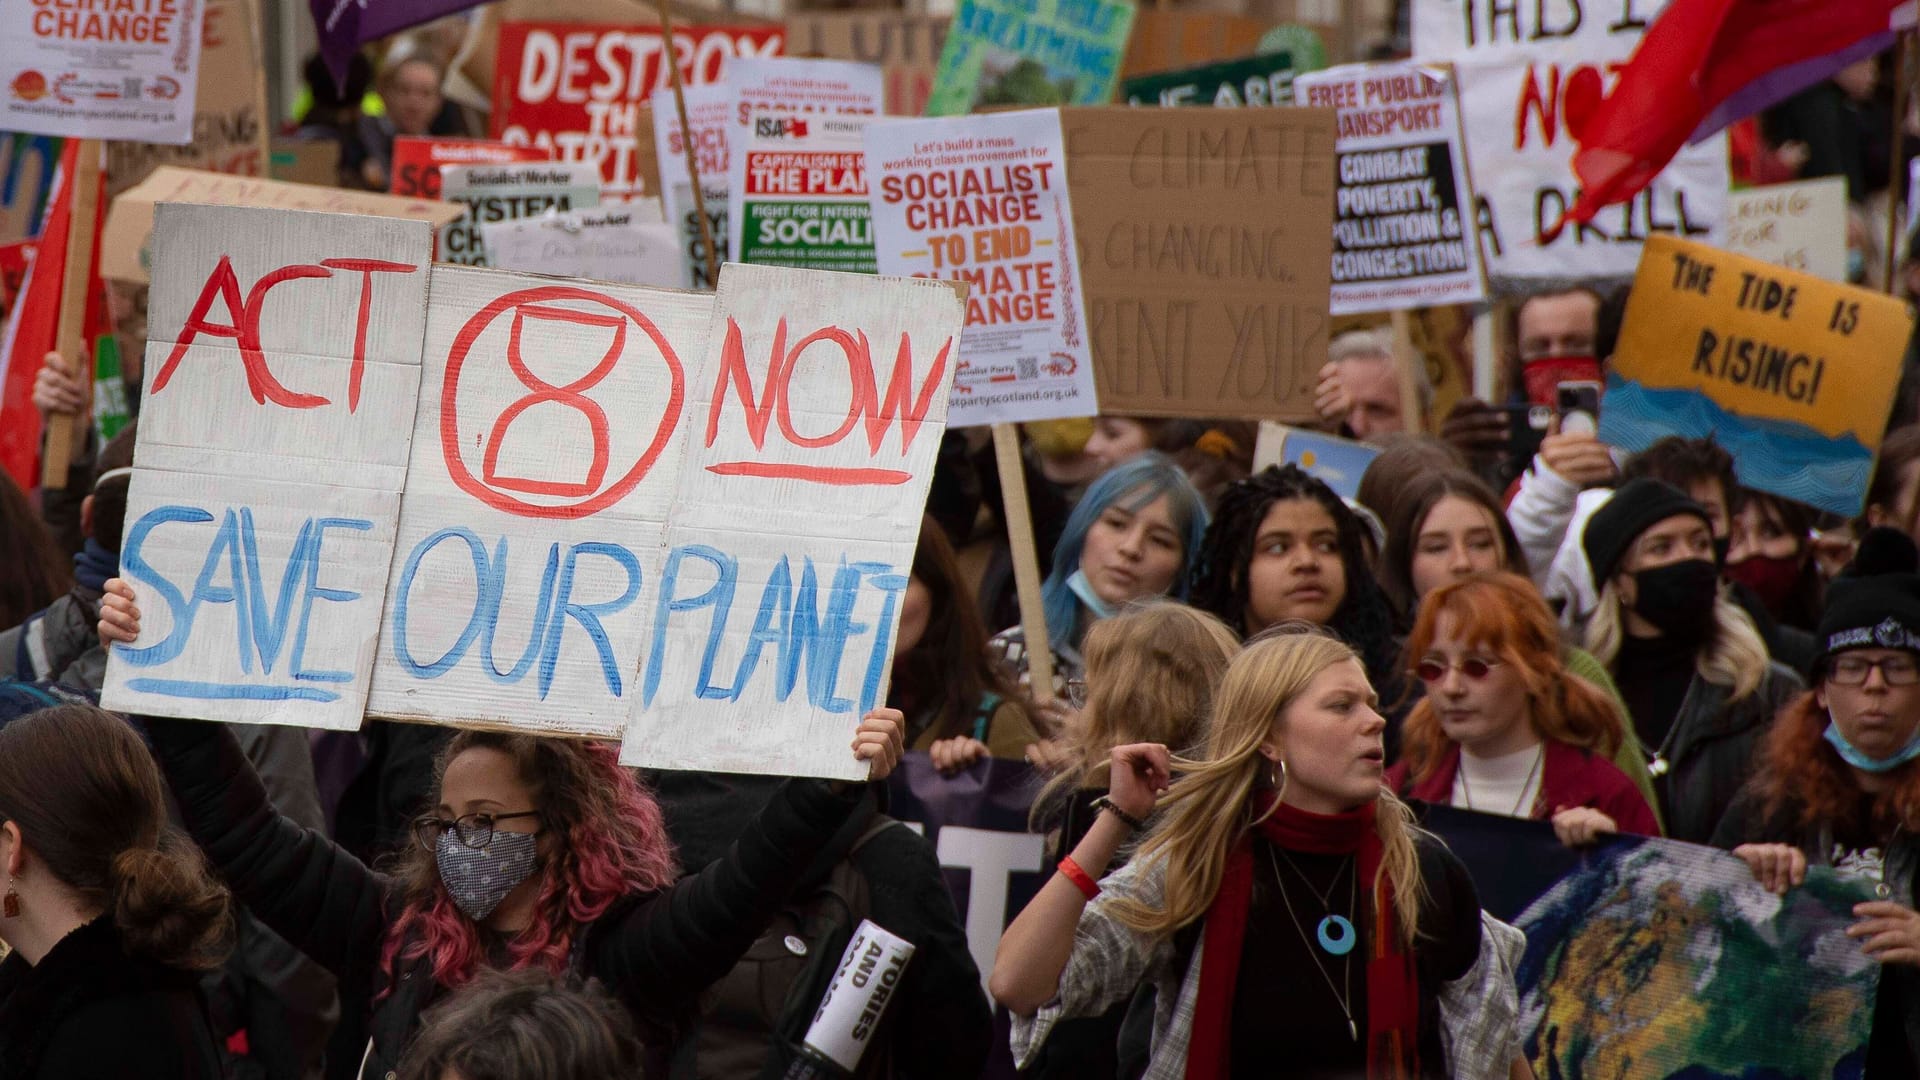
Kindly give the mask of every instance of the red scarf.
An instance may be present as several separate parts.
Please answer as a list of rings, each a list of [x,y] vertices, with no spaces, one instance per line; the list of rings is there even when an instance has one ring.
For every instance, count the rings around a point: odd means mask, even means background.
[[[1185,1080],[1219,1080],[1229,1074],[1232,1002],[1251,900],[1254,870],[1251,834],[1244,835],[1228,856],[1221,886],[1206,915],[1201,974],[1185,1070]],[[1368,1029],[1366,1036],[1368,1080],[1407,1080],[1418,1075],[1418,987],[1411,954],[1402,948],[1390,878],[1382,877],[1373,892],[1372,929],[1366,972]],[[1286,850],[1312,854],[1358,854],[1356,870],[1362,883],[1374,883],[1384,850],[1375,825],[1377,802],[1370,802],[1353,811],[1324,816],[1281,804],[1256,827],[1268,841]],[[1255,797],[1256,814],[1272,805],[1273,795],[1263,792]]]

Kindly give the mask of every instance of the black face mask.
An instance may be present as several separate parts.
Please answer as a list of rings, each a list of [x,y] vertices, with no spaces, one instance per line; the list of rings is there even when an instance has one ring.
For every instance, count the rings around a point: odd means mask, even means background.
[[[1715,602],[1717,598],[1718,570],[1714,563],[1703,559],[1692,559],[1634,573],[1636,597],[1632,610],[1660,630],[1663,637],[1687,646],[1695,645],[1706,639],[1715,625]]]

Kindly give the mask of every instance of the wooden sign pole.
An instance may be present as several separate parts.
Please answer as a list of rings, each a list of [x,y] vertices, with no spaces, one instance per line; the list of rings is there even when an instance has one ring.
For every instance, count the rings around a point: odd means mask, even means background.
[[[1047,704],[1053,697],[1053,663],[1041,589],[1042,584],[1016,427],[1012,423],[993,424],[994,447],[1002,497],[1003,511],[1012,557],[1030,681],[1030,695],[1036,704]]]
[[[1404,429],[1408,434],[1421,435],[1427,433],[1428,423],[1412,365],[1426,362],[1414,345],[1409,312],[1403,309],[1391,312],[1393,360],[1399,383]]]
[[[55,347],[69,374],[77,375],[82,386],[83,408],[79,414],[56,414],[49,417],[42,472],[42,487],[54,490],[65,489],[70,463],[83,453],[91,420],[93,372],[85,337],[85,320],[92,279],[92,240],[98,215],[98,206],[101,142],[90,139],[80,141],[72,183],[71,209]]]
[[[660,0],[657,7],[660,16],[664,50],[681,133],[681,140],[688,167],[693,198],[704,248],[710,286],[717,290],[719,264],[710,220],[707,213],[702,182],[698,166],[694,135],[690,125],[685,101],[683,80],[678,66],[673,24],[669,0]]]
[[[1897,196],[1905,161],[1901,150],[1910,92],[1907,84],[1908,54],[1913,36],[1912,31],[1903,31],[1897,37],[1894,50],[1893,98],[1890,121],[1889,179],[1883,290],[1889,296],[1898,295],[1895,278],[1900,240],[1901,203]],[[1912,206],[1920,193],[1909,191],[1907,203]]]

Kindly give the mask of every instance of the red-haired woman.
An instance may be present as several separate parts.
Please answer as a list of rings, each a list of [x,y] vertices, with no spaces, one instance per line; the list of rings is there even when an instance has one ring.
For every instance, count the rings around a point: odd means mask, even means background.
[[[1920,715],[1920,563],[1910,540],[1890,528],[1876,528],[1864,539],[1854,565],[1832,584],[1816,641],[1821,651],[1812,670],[1814,687],[1781,710],[1762,744],[1755,774],[1737,796],[1713,835],[1714,844],[1746,860],[1761,884],[1780,894],[1803,880],[1808,864],[1822,865],[1871,884],[1876,898],[1853,907],[1858,921],[1846,930],[1865,953],[1883,964],[1864,1069],[1869,1076],[1920,1076],[1920,914],[1915,911],[1916,876],[1920,874]]]
[[[469,731],[456,734],[439,759],[434,808],[413,823],[415,839],[393,878],[374,872],[325,838],[276,813],[228,727],[219,724],[149,718],[144,722],[189,831],[233,890],[260,919],[340,979],[344,1024],[364,1030],[369,1039],[357,1076],[391,1077],[429,1005],[486,969],[538,968],[599,979],[633,1012],[643,1032],[661,1035],[682,1019],[701,990],[731,969],[785,903],[788,894],[863,795],[861,786],[797,780],[781,788],[725,859],[681,880],[658,806],[610,744]],[[867,715],[854,736],[852,752],[883,780],[902,755],[900,714],[887,708]],[[108,581],[100,628],[104,641],[133,641],[138,635],[139,613],[128,585]]]
[[[1472,575],[1429,592],[1406,646],[1412,674],[1425,684],[1426,694],[1406,720],[1403,761],[1389,773],[1389,782],[1403,794],[1423,801],[1513,817],[1550,819],[1563,842],[1577,846],[1614,831],[1659,836],[1658,823],[1640,790],[1609,760],[1627,735],[1613,702],[1592,685],[1567,673],[1556,620],[1530,581],[1515,574],[1494,572]]]

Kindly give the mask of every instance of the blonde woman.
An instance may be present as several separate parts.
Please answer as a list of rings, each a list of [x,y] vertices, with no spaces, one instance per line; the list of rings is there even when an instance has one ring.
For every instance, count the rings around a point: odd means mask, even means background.
[[[1756,748],[1775,715],[1804,686],[1792,670],[1770,661],[1768,650],[1746,613],[1721,590],[1709,510],[1669,484],[1641,477],[1622,486],[1591,516],[1581,539],[1600,599],[1586,630],[1586,648],[1608,668],[1629,711],[1639,742],[1651,752],[1648,768],[1669,838],[1708,844],[1721,817],[1752,771]]]
[[[1483,916],[1465,870],[1383,787],[1385,722],[1359,659],[1347,645],[1321,632],[1289,625],[1258,636],[1229,664],[1216,695],[1202,761],[1178,761],[1157,743],[1113,749],[1109,806],[1003,937],[989,989],[1015,1014],[1013,1053],[1024,1065],[1062,1018],[1099,1014],[1152,977],[1157,993],[1148,1080],[1285,1076],[1307,1078],[1440,1077],[1489,1080],[1514,1074],[1516,1003],[1511,971],[1522,945],[1517,932]],[[1157,803],[1163,813],[1129,865],[1100,883],[1094,881]],[[1175,763],[1186,773],[1170,785]]]
[[[1059,744],[1066,762],[1034,804],[1034,830],[1050,834],[1049,851],[1056,862],[1078,846],[1110,800],[1108,774],[1113,748],[1127,744],[1154,743],[1183,750],[1197,749],[1203,735],[1214,691],[1239,645],[1238,637],[1215,616],[1175,602],[1162,599],[1136,602],[1089,628],[1084,644],[1085,676],[1068,684],[1079,708]],[[1104,1013],[1059,1023],[1022,1074],[1035,1080],[1119,1075],[1116,1041],[1127,1007],[1123,1000]]]

